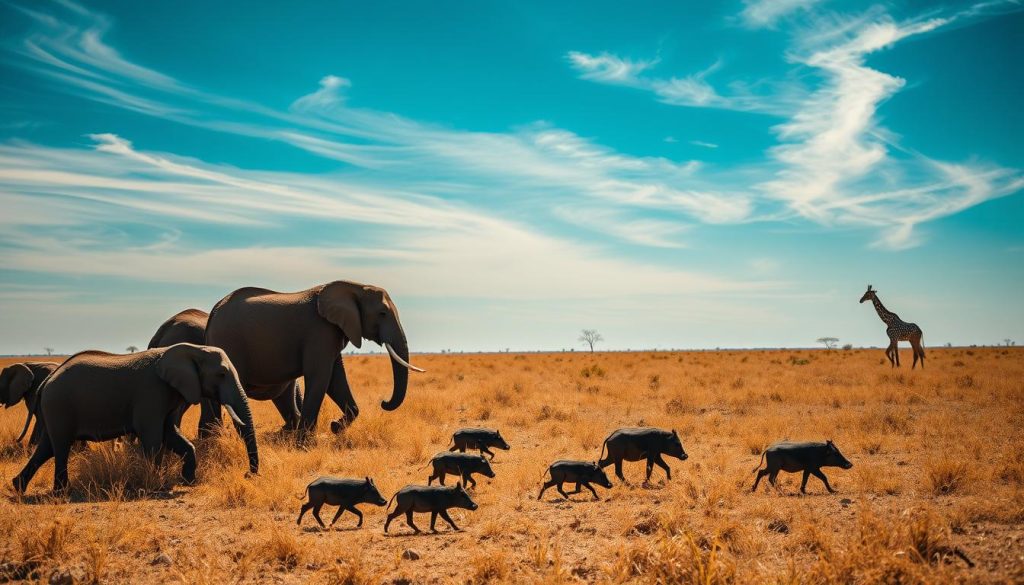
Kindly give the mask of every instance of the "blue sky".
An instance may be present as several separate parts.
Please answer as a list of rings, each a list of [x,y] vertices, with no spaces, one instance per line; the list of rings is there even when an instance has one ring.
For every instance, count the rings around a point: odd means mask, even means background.
[[[598,328],[608,349],[809,346],[825,334],[859,345],[885,345],[884,326],[859,296],[870,282],[890,309],[922,326],[927,344],[1023,341],[1024,191],[1024,75],[1024,10],[1019,2],[865,4],[808,0],[758,0],[704,3],[396,2],[307,2],[299,8],[248,2],[58,2],[0,3],[0,354],[144,345],[162,319],[187,306],[207,309],[226,293],[245,284],[292,291],[340,278],[387,287],[400,308],[414,351],[576,348],[580,328]]]

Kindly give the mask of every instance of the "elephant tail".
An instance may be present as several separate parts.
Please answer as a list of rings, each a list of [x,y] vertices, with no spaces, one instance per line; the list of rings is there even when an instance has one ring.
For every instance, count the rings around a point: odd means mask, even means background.
[[[386,505],[385,512],[387,512],[391,507],[391,505],[395,500],[398,494],[398,492],[396,492],[388,502],[387,507]]]
[[[761,458],[758,465],[753,469],[751,473],[758,471],[761,467],[765,457],[766,450],[762,451]]]

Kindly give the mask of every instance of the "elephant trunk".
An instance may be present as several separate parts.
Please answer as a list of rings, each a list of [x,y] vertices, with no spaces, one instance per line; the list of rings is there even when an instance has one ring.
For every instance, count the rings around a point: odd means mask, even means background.
[[[27,395],[25,402],[28,410],[26,420],[22,432],[16,440],[17,443],[20,443],[27,433],[35,412],[37,405],[37,398],[40,394],[40,392],[35,392],[28,396]]]
[[[392,368],[394,386],[390,400],[380,402],[383,410],[392,411],[398,408],[404,401],[408,385],[409,371],[407,366],[409,357],[408,344],[403,331],[399,331],[395,338],[394,342],[386,341],[385,343],[389,350]]]
[[[255,430],[252,416],[247,397],[238,382],[226,379],[220,391],[220,401],[234,420],[236,429],[246,446],[249,462],[249,469],[251,474],[258,474],[259,461]]]

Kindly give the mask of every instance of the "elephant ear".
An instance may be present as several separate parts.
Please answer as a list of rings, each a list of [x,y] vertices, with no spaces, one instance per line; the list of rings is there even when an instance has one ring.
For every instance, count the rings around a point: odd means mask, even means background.
[[[11,407],[18,403],[29,390],[34,379],[34,375],[31,370],[24,364],[18,363],[5,368],[0,376],[0,391],[6,386],[6,400],[5,407]]]
[[[168,348],[160,359],[157,365],[158,375],[182,395],[188,404],[199,404],[201,397],[201,384],[194,354],[186,344],[180,344]]]
[[[318,295],[317,304],[318,311],[322,317],[339,327],[347,339],[357,348],[361,348],[363,338],[360,308],[358,296],[361,287],[345,282],[335,282],[325,286]]]

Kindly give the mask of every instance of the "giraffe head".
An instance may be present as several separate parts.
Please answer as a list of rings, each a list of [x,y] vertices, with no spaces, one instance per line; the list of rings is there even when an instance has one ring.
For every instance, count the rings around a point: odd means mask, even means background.
[[[877,291],[872,289],[872,285],[868,285],[867,290],[861,298],[859,302],[862,303],[868,300],[874,300]]]

